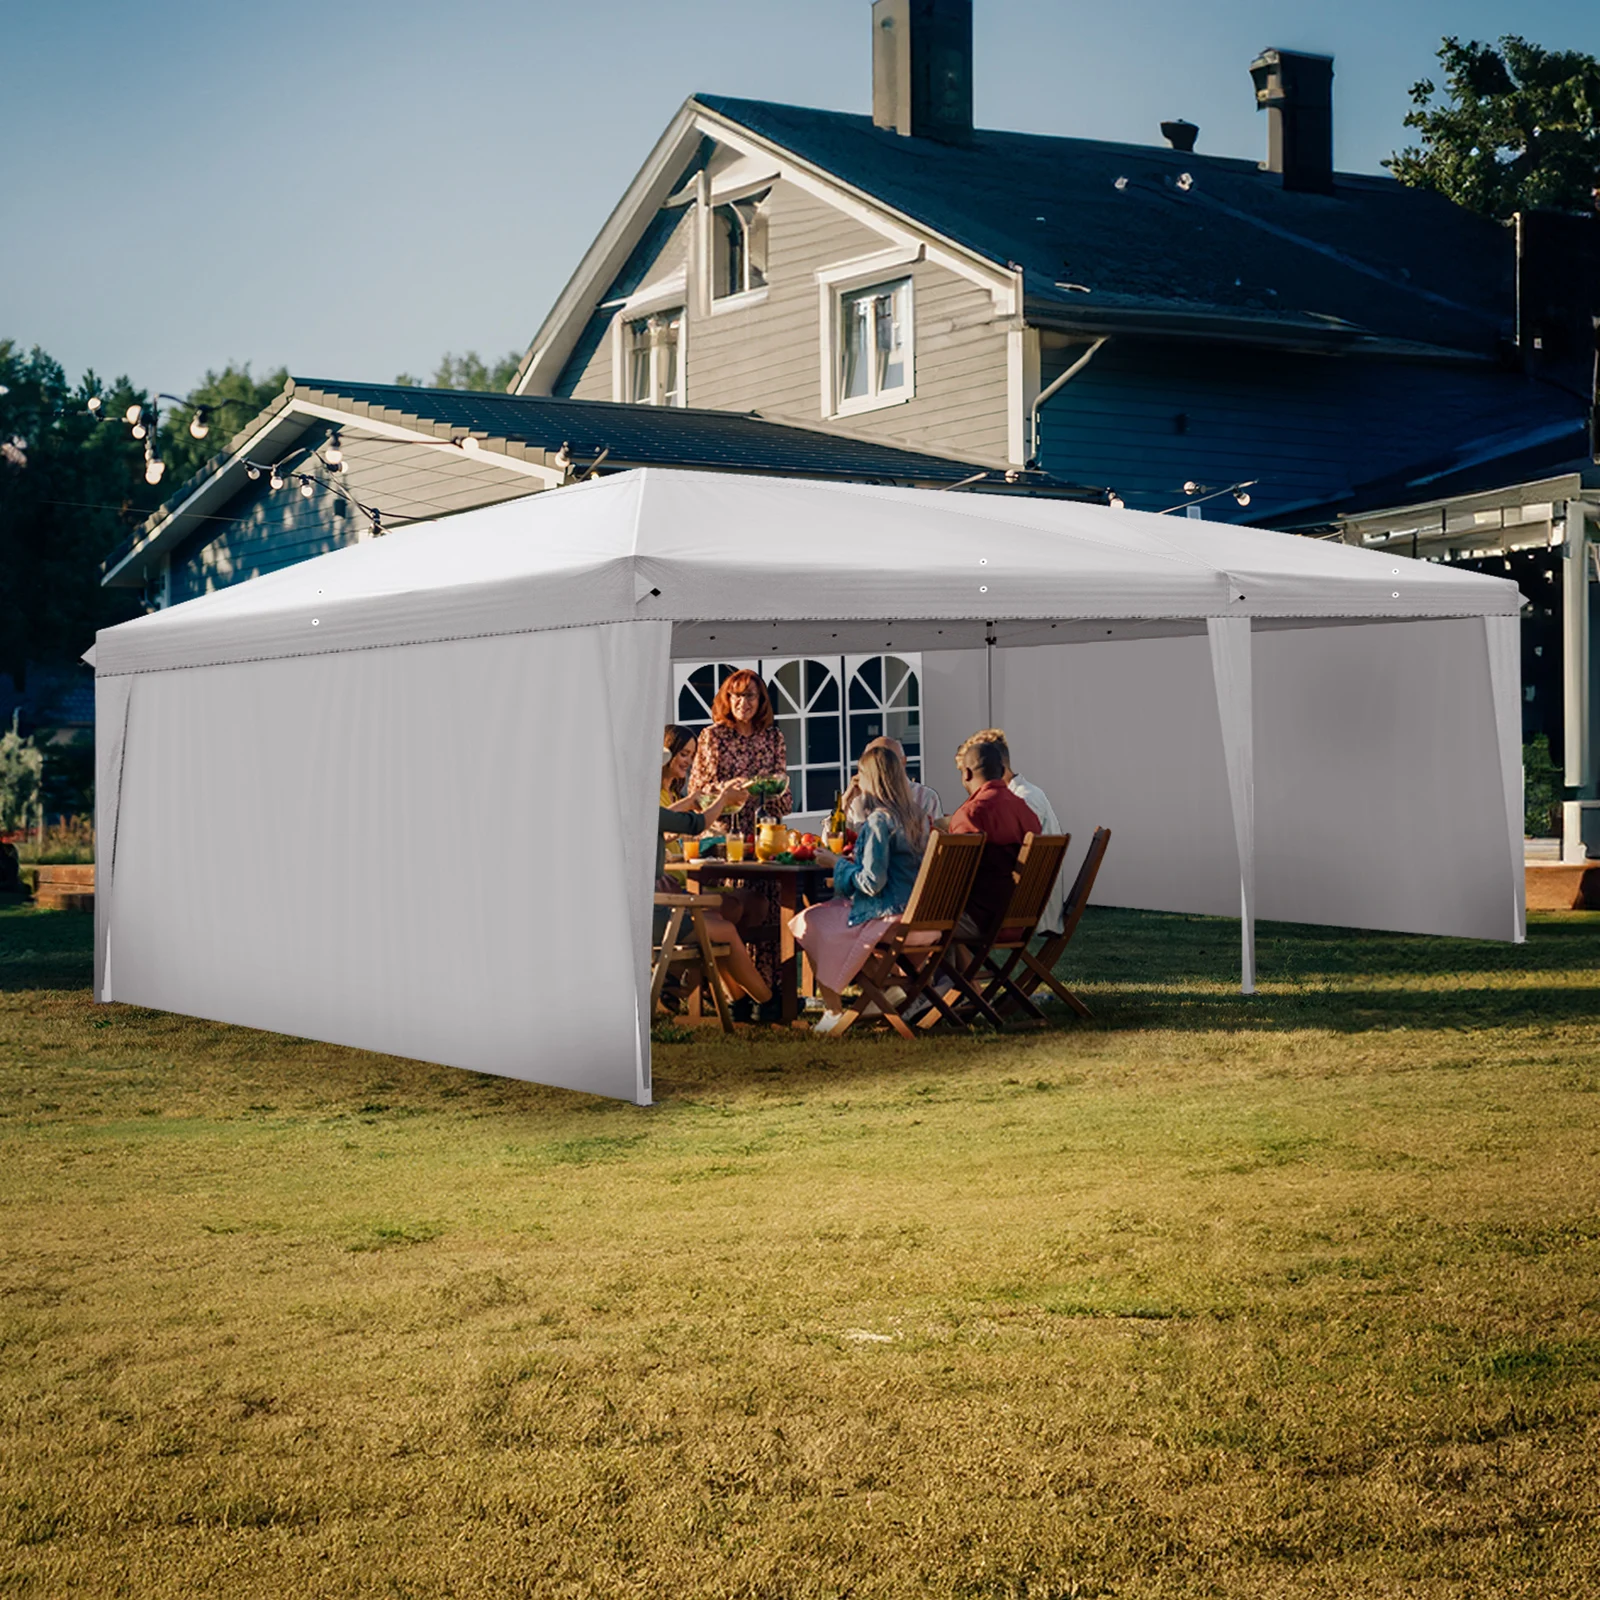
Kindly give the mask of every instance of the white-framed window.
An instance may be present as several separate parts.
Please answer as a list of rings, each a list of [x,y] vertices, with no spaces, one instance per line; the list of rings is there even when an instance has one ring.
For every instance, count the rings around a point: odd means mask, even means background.
[[[853,764],[871,740],[884,735],[899,740],[905,749],[908,774],[915,781],[922,781],[920,677],[920,654],[845,657],[843,665],[846,679],[847,757]]]
[[[910,314],[911,282],[907,277],[896,282],[840,292],[837,328],[837,409],[840,413],[910,398],[911,380]]]
[[[794,809],[813,813],[830,809],[836,795],[846,789],[856,761],[868,742],[882,734],[898,739],[905,748],[909,776],[922,782],[920,654],[890,655],[781,657],[731,662],[680,662],[674,664],[674,721],[696,729],[711,722],[711,703],[724,680],[736,670],[758,671],[766,683],[777,726],[784,735]]]
[[[684,309],[680,306],[619,318],[622,399],[633,404],[681,406],[685,404],[683,345]]]
[[[843,416],[907,402],[915,395],[914,285],[909,269],[923,256],[921,245],[910,245],[826,266],[815,273],[820,299],[822,416]]]
[[[763,190],[716,204],[711,211],[710,248],[710,299],[715,310],[720,303],[756,294],[767,286],[769,218],[766,204],[770,189]]]
[[[787,763],[795,809],[803,811],[829,810],[841,789],[842,751],[840,664],[838,658],[795,658],[785,661],[764,660],[763,669],[777,724],[785,739]]]

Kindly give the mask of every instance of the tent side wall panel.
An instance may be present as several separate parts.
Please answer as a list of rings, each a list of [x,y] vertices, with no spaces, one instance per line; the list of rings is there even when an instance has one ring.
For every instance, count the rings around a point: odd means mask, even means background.
[[[1095,826],[1109,826],[1113,837],[1092,899],[1099,904],[1232,916],[1239,913],[1238,859],[1208,642],[1204,635],[1172,638],[1000,649],[995,652],[995,723],[1007,731],[1015,769],[1044,788],[1074,842],[1067,870],[1072,871]],[[974,668],[982,694],[982,654]]]
[[[969,735],[988,724],[985,700],[985,651],[980,650],[928,651],[922,652],[922,721],[923,782],[937,791],[945,814],[953,813],[967,797],[955,772],[954,758],[956,750]]]
[[[635,771],[623,772],[608,707],[665,669],[665,626],[622,624],[140,674],[134,684],[118,820],[116,880],[108,916],[113,999],[628,1099],[649,1098],[635,1005],[649,882],[645,805],[655,778],[653,741],[640,739]]]
[[[1504,794],[1483,623],[1470,618],[1256,632],[1254,650],[1258,915],[1266,918],[1421,933],[1504,939],[1516,937]]]

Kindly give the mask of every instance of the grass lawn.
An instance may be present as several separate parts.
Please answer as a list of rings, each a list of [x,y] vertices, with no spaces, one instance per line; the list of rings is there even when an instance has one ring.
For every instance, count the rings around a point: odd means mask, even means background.
[[[1266,926],[1260,996],[1235,993],[1236,925],[1204,919],[1091,911],[1070,967],[1098,1020],[1043,1034],[919,1042],[764,1035],[659,1045],[651,1110],[90,1000],[90,918],[13,909],[0,926],[0,1596],[713,1596],[717,1597],[1592,1596],[1600,1551],[1600,916],[1547,916],[1521,948]]]

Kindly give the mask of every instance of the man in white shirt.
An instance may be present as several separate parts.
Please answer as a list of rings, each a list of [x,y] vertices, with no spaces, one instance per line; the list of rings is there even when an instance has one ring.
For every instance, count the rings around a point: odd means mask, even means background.
[[[989,728],[975,733],[963,744],[988,743],[998,746],[1004,765],[1003,779],[1010,791],[1032,809],[1040,820],[1042,833],[1061,835],[1064,831],[1044,791],[1019,775],[1012,768],[1007,737],[1003,729]],[[1066,873],[1061,871],[1036,929],[1041,934],[1059,932],[1062,926],[1064,905],[1067,890]]]
[[[855,773],[841,801],[847,828],[859,831],[863,825],[867,814],[865,800],[859,784],[859,773]],[[937,820],[943,810],[936,791],[912,780],[910,787],[917,804],[925,811],[931,821]],[[902,742],[891,737],[881,736],[870,741],[861,753],[876,748],[886,748],[895,752],[904,763],[905,753]]]

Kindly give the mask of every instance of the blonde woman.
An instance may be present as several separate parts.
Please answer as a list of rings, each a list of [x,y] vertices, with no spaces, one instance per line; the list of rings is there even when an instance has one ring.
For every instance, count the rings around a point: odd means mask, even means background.
[[[854,859],[841,858],[819,848],[817,863],[834,868],[835,899],[800,913],[791,924],[795,936],[810,958],[828,1010],[816,1030],[829,1033],[843,1011],[842,990],[856,976],[877,940],[906,907],[930,838],[930,819],[913,792],[902,757],[892,748],[880,746],[866,750],[860,760],[859,783],[866,814],[856,842]]]

